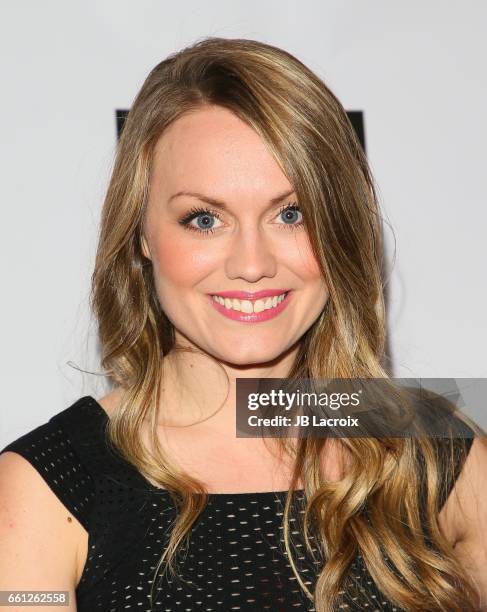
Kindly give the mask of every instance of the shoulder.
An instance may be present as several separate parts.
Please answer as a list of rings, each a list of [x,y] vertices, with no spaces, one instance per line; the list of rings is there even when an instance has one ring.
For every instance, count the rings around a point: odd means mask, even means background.
[[[0,451],[0,458],[3,468],[1,473],[4,488],[12,479],[14,473],[19,477],[38,481],[40,487],[50,491],[80,523],[84,528],[88,530],[89,514],[94,497],[92,474],[89,463],[89,452],[91,448],[87,445],[89,440],[96,442],[99,437],[97,433],[101,422],[100,408],[93,404],[90,395],[78,400],[70,406],[52,417],[47,421],[11,442]],[[30,494],[30,488],[26,485],[26,495]]]
[[[468,442],[469,449],[460,469],[451,492],[441,510],[440,515],[440,521],[446,528],[453,545],[466,538],[473,531],[472,527],[479,510],[484,506],[487,511],[487,438],[478,436]],[[484,518],[487,526],[487,514]],[[475,507],[478,512],[473,512]]]
[[[109,418],[110,418],[114,411],[115,412],[119,405],[122,399],[123,395],[123,389],[120,387],[116,387],[110,392],[97,400],[98,404],[103,408]]]
[[[487,576],[485,572],[487,565],[487,437],[476,436],[474,439],[451,494],[440,513],[440,523],[453,546],[454,554],[481,592],[487,605]]]
[[[40,425],[11,442],[0,451],[0,547],[3,553],[0,557],[0,576],[9,583],[1,586],[27,589],[38,588],[52,589],[61,580],[64,585],[76,585],[86,551],[92,511],[95,505],[96,493],[94,478],[97,474],[99,458],[104,459],[101,433],[106,417],[92,396],[84,396]],[[16,559],[15,568],[10,561]]]
[[[7,451],[0,455],[0,546],[2,553],[0,557],[0,589],[58,589],[69,590],[73,600],[78,568],[77,560],[83,528],[70,511],[64,506],[35,469],[26,459],[16,452]]]
[[[75,520],[74,516],[66,507],[59,503],[59,499],[40,476],[38,472],[31,463],[18,453],[13,451],[8,451],[0,453],[0,512],[2,528],[6,526],[20,534],[18,530],[22,526],[22,533],[31,532],[36,526],[46,533],[52,530],[57,525],[67,536],[72,530],[72,526]]]

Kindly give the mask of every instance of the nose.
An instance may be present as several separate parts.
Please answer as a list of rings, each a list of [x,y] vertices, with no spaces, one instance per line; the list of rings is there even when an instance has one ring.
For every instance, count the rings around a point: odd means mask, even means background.
[[[257,282],[263,277],[267,277],[271,278],[275,276],[277,271],[277,264],[276,255],[273,251],[272,246],[269,242],[269,237],[265,233],[262,228],[256,227],[250,228],[240,228],[229,246],[229,251],[225,261],[225,270],[226,274],[229,279],[241,279],[251,283]]]

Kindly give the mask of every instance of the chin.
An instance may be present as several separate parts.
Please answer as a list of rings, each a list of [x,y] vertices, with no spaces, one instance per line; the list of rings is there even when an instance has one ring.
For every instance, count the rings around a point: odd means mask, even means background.
[[[222,349],[213,351],[212,354],[220,360],[232,365],[239,366],[254,365],[265,364],[277,359],[284,353],[284,347],[277,347],[273,349],[267,345],[265,348],[260,349],[254,346],[250,347],[239,347],[234,345],[234,346],[223,351]]]

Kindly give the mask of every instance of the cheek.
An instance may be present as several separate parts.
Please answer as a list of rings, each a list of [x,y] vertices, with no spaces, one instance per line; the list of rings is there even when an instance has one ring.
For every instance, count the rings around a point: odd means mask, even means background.
[[[322,277],[321,271],[318,262],[313,254],[311,244],[306,234],[301,235],[296,237],[291,248],[284,250],[289,268],[300,278],[304,281],[319,281]]]
[[[153,255],[153,264],[156,283],[160,286],[172,286],[176,288],[191,287],[207,274],[209,273],[217,258],[215,250],[211,253],[204,243],[193,240],[185,240],[176,234],[175,230],[157,241],[155,249],[152,249]]]

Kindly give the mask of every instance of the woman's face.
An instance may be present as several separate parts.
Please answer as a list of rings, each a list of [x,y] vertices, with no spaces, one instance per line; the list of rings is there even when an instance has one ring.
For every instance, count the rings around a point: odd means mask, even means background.
[[[237,365],[263,364],[277,358],[298,341],[318,317],[327,301],[328,293],[310,246],[292,186],[256,132],[226,108],[209,106],[178,118],[162,135],[155,148],[149,199],[144,225],[143,254],[152,260],[155,282],[161,307],[175,327],[177,340],[183,345],[194,345],[222,361]]]

